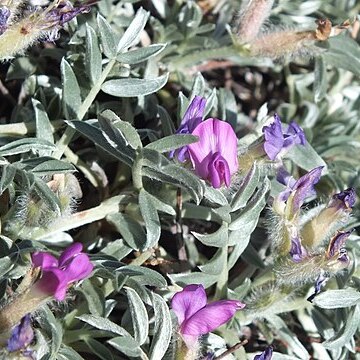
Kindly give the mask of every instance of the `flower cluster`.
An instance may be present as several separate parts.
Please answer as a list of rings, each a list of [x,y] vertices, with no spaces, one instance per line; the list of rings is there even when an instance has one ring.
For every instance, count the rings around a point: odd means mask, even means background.
[[[172,152],[170,154],[171,157],[176,156],[180,162],[190,159],[197,175],[204,179],[209,181],[214,188],[220,188],[224,183],[229,188],[231,181],[231,176],[235,174],[238,169],[237,142],[237,138],[235,133],[230,124],[220,120],[212,118],[202,121],[206,102],[204,98],[196,96],[187,109],[177,132],[179,134],[191,134],[199,137],[199,141]]]
[[[313,169],[297,180],[293,179],[284,169],[280,169],[277,179],[286,187],[274,200],[273,206],[279,237],[273,237],[275,253],[279,254],[276,270],[279,276],[279,282],[304,283],[316,280],[315,289],[315,295],[319,292],[321,287],[331,275],[348,266],[350,261],[344,246],[352,231],[340,231],[350,216],[351,208],[355,202],[355,190],[350,188],[334,195],[326,206],[319,207],[319,211],[304,221],[301,212],[301,208],[306,198],[315,195],[314,185],[319,182],[323,166]],[[328,244],[325,251],[324,243]]]

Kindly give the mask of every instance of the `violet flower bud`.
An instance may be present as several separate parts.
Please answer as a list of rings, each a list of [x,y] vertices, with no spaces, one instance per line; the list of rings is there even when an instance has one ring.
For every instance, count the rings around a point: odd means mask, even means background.
[[[194,130],[202,121],[206,103],[206,99],[200,96],[195,96],[188,107],[183,117],[180,125],[175,134],[191,134]],[[183,162],[189,159],[188,146],[185,146],[179,149],[171,151],[169,156],[172,158],[176,155],[177,159],[181,162]]]
[[[340,232],[335,236],[332,238],[330,242],[326,253],[326,257],[329,259],[335,257],[333,256],[337,256],[337,260],[338,260],[344,263],[348,263],[349,261],[346,251],[343,247],[344,247],[346,241],[350,235],[353,231],[353,228],[352,230],[345,232]]]
[[[356,194],[354,189],[353,188],[349,188],[339,193],[335,194],[329,204],[329,207],[334,207],[338,210],[347,210],[351,209],[354,205],[356,200]]]
[[[246,305],[236,300],[224,300],[213,302],[207,305],[207,297],[203,285],[187,285],[183,290],[175,294],[171,301],[171,306],[177,317],[180,327],[179,331],[188,347],[192,347],[196,343],[199,336],[209,333],[230,320],[238,310],[243,309]]]
[[[42,278],[33,285],[37,291],[53,296],[60,301],[65,299],[67,289],[70,284],[76,281],[84,279],[90,274],[93,269],[93,265],[91,263],[87,254],[82,253],[82,244],[78,243],[71,244],[71,246],[64,250],[58,260],[53,256],[46,252],[37,252],[32,255],[33,267],[40,267],[42,271]]]
[[[265,152],[270,159],[274,161],[282,156],[292,147],[297,144],[305,145],[306,141],[305,135],[302,129],[296,122],[292,121],[289,125],[286,131],[283,131],[281,122],[278,114],[274,114],[274,121],[269,125],[262,128],[265,137],[264,148]]]
[[[0,35],[4,33],[8,26],[7,27],[7,22],[11,14],[9,9],[5,6],[1,6],[3,7],[0,7]]]
[[[255,356],[253,360],[270,360],[272,359],[273,349],[271,346],[269,346],[260,354]]]
[[[312,301],[315,297],[317,295],[320,293],[322,287],[325,286],[325,285],[329,279],[330,278],[323,273],[321,273],[316,280],[314,288],[314,293],[307,298],[307,301],[312,302]]]
[[[9,339],[7,343],[7,350],[10,352],[21,350],[25,350],[29,344],[33,341],[34,333],[33,329],[31,325],[30,314],[26,314],[21,320],[20,323],[13,328]]]
[[[199,141],[188,145],[190,159],[197,175],[204,179],[209,181],[214,188],[220,188],[224,182],[227,187],[230,187],[231,177],[238,169],[237,142],[237,138],[235,133],[230,124],[217,119],[210,118],[200,123],[191,134],[199,137]]]

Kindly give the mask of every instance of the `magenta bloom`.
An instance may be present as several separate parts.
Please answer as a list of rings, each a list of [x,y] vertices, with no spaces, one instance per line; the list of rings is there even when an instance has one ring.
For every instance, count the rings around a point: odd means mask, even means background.
[[[82,253],[82,244],[78,243],[74,243],[62,252],[58,260],[48,252],[37,252],[32,255],[32,262],[34,267],[40,267],[42,271],[42,276],[40,280],[35,283],[36,289],[48,295],[52,295],[59,301],[64,300],[68,286],[74,282],[85,278],[93,271],[93,266],[91,263],[87,254]]]
[[[293,146],[297,144],[305,145],[306,141],[305,135],[302,129],[296,122],[292,121],[289,125],[286,131],[283,131],[281,122],[280,117],[276,114],[274,114],[274,121],[268,126],[264,126],[262,130],[265,138],[264,149],[266,153],[271,160],[274,160],[288,150]]]
[[[190,345],[196,342],[197,338],[214,330],[225,323],[232,318],[236,311],[244,308],[245,304],[235,300],[223,300],[207,304],[207,298],[204,287],[201,285],[188,285],[181,291],[175,294],[171,301],[171,306],[177,317],[180,327],[180,332],[187,344]]]
[[[230,186],[231,177],[238,169],[237,142],[237,138],[235,133],[230,124],[217,119],[210,118],[200,123],[191,134],[199,137],[199,141],[188,145],[188,149],[190,154],[190,158],[197,175],[206,180],[210,181],[211,185],[215,188],[220,188],[224,182],[226,186]]]
[[[180,125],[175,134],[191,134],[196,127],[196,126],[200,124],[203,118],[206,103],[206,99],[200,96],[195,96],[194,98],[188,107],[183,117]],[[175,154],[180,162],[186,161],[189,157],[188,146],[185,146],[181,148],[170,152],[170,158],[173,158]]]

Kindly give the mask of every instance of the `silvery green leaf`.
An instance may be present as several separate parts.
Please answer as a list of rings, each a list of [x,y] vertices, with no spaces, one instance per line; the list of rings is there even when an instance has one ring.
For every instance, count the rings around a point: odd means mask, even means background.
[[[322,343],[324,347],[330,349],[338,349],[344,346],[349,343],[356,332],[359,326],[360,322],[360,305],[356,305],[350,312],[346,321],[344,325],[336,335]]]
[[[118,53],[130,47],[135,45],[138,41],[139,37],[145,26],[149,16],[149,12],[145,11],[142,7],[137,12],[134,18],[117,45],[117,53]]]
[[[147,145],[146,148],[158,151],[162,153],[171,151],[172,150],[177,149],[189,144],[194,143],[198,141],[198,137],[193,135],[183,134],[174,134],[176,135],[171,135],[160,139],[153,142]]]
[[[135,128],[129,123],[120,119],[116,114],[109,110],[106,110],[98,116],[99,120],[99,124],[104,131],[111,139],[120,144],[124,144],[126,146],[130,145],[134,149],[142,147],[142,143],[139,135]]]
[[[72,164],[65,161],[58,160],[54,159],[50,159],[50,160],[45,161],[34,167],[31,171],[33,173],[39,176],[42,176],[55,174],[72,172],[76,171],[76,170]]]
[[[16,140],[9,143],[0,147],[0,156],[7,156],[19,154],[31,151],[45,151],[50,152],[56,149],[55,145],[48,141],[43,139],[31,138],[24,138],[22,139]]]
[[[101,75],[102,69],[102,58],[98,42],[97,36],[93,28],[86,22],[86,48],[85,65],[87,74],[90,79],[92,84],[95,84],[99,79]]]
[[[192,284],[201,284],[206,288],[210,287],[211,286],[217,282],[219,276],[217,275],[208,274],[200,272],[194,272],[192,273],[186,273],[172,274],[167,276],[172,280],[170,281],[172,281],[181,286],[184,286]]]
[[[208,200],[215,204],[222,205],[220,206],[224,206],[228,205],[228,202],[226,198],[221,191],[210,186],[205,186],[205,190],[204,197]]]
[[[147,95],[156,92],[162,88],[167,83],[169,74],[165,74],[156,78],[148,79],[128,78],[109,80],[103,83],[101,90],[106,93],[113,96],[118,97],[135,97]]]
[[[130,357],[139,357],[142,353],[142,351],[138,343],[130,336],[122,336],[124,337],[119,337],[111,338],[113,339],[107,341],[107,343],[119,351],[126,355]]]
[[[314,83],[314,99],[317,104],[320,101],[326,96],[326,92],[328,83],[327,82],[327,78],[326,65],[322,57],[323,56],[319,56],[315,58],[315,63],[314,74],[315,78]]]
[[[77,79],[73,70],[68,62],[63,58],[61,65],[61,72],[63,88],[62,89],[63,93],[62,95],[63,105],[63,109],[65,117],[68,120],[77,118],[77,113],[82,103],[81,98],[81,94],[79,85]]]
[[[119,62],[126,64],[136,64],[147,60],[152,57],[157,55],[163,51],[166,45],[167,44],[153,44],[146,47],[144,47],[126,52],[118,54],[116,58]]]
[[[35,112],[36,130],[36,137],[39,139],[43,139],[53,144],[54,140],[52,130],[52,126],[47,114],[43,106],[38,100],[34,99],[32,99],[32,104]],[[50,155],[52,151],[40,151],[39,154],[40,156],[45,155]]]
[[[148,334],[148,323],[149,321],[147,312],[144,304],[137,292],[131,288],[127,287],[126,289],[127,295],[129,302],[129,308],[131,315],[134,334],[134,339],[141,345],[147,340]]]
[[[170,205],[161,200],[149,193],[146,194],[151,198],[153,203],[157,210],[170,215],[175,217],[176,213],[173,207]]]
[[[98,357],[103,360],[113,360],[114,358],[110,350],[102,343],[96,340],[89,337],[88,337],[84,340],[90,351]]]
[[[226,266],[227,250],[227,246],[226,248],[224,243],[223,247],[219,248],[211,259],[206,262],[206,264],[199,266],[199,268],[202,272],[210,275],[214,275],[219,276],[222,272],[225,266]],[[224,252],[226,252],[226,254],[224,257]]]
[[[93,285],[89,278],[87,279],[82,282],[81,287],[79,290],[83,293],[88,304],[89,310],[91,314],[96,315],[104,315],[104,306],[105,302],[104,295],[101,289]]]
[[[175,133],[175,129],[173,121],[167,111],[161,106],[157,106],[158,112],[160,119],[163,132],[163,134],[165,137],[171,135]]]
[[[47,305],[44,305],[39,311],[37,315],[37,321],[43,329],[47,332],[51,339],[50,344],[50,359],[57,359],[57,354],[62,344],[63,336],[63,329],[61,325],[58,321],[54,316]]]
[[[328,290],[323,292],[316,296],[313,301],[313,304],[322,308],[327,309],[331,309],[347,307],[352,306],[360,302],[360,292],[352,288],[346,288],[348,289]]]
[[[228,228],[231,230],[237,230],[242,228],[250,223],[251,224],[256,226],[259,216],[264,207],[265,207],[267,194],[270,188],[270,182],[266,177],[262,184],[248,203],[245,208],[237,212],[232,213],[232,221]]]
[[[244,207],[254,192],[259,183],[260,175],[260,170],[258,166],[257,166],[255,162],[242,181],[240,185],[231,202],[232,211],[236,211],[241,208]]]
[[[74,349],[64,344],[62,344],[57,354],[57,360],[84,360],[84,358],[77,353]],[[37,337],[36,337],[37,339],[39,338]]]
[[[146,239],[146,235],[144,231],[142,226],[136,221],[132,219],[129,215],[121,213],[116,213],[112,214],[109,214],[106,218],[109,222],[115,226],[126,242],[132,249],[139,250],[144,250],[147,244]]]
[[[76,318],[92,326],[97,329],[105,331],[109,333],[117,334],[123,336],[128,336],[129,334],[125,329],[113,322],[106,318],[96,315],[84,314]]]
[[[166,303],[162,298],[162,297],[155,293],[152,293],[152,297],[154,312],[155,324],[154,329],[154,333],[149,354],[149,359],[152,360],[162,359],[165,353],[169,346],[173,331],[170,312],[168,307]]]
[[[149,248],[155,246],[158,241],[160,237],[161,227],[159,218],[157,210],[155,205],[152,199],[147,192],[142,188],[139,193],[139,201],[140,211],[145,223],[146,229],[147,242],[146,243],[145,248]]]
[[[127,145],[121,146],[108,137],[105,137],[105,133],[97,127],[90,124],[84,121],[73,121],[67,123],[92,141],[106,152],[130,166],[134,160],[135,153],[132,149],[125,147]]]
[[[16,173],[16,167],[10,164],[2,166],[2,168],[0,182],[0,194],[1,194],[9,187],[13,180]]]
[[[117,53],[116,48],[116,42],[113,30],[112,28],[105,18],[98,13],[97,16],[97,22],[99,30],[101,42],[105,56],[111,59],[115,58]]]
[[[327,175],[327,166],[323,159],[321,158],[311,145],[307,142],[304,146],[300,145],[292,147],[287,154],[286,157],[292,160],[296,164],[308,172],[316,167],[323,166],[325,167],[322,171],[322,175]]]
[[[174,186],[178,186],[187,191],[194,201],[199,204],[203,196],[204,192],[204,188],[203,184],[199,178],[195,175],[186,169],[182,168],[177,165],[173,164],[169,164],[158,169],[156,167],[154,168],[144,167],[142,171],[144,176],[151,178],[174,185]]]
[[[196,238],[205,245],[209,246],[218,247],[222,247],[228,243],[228,225],[225,223],[223,223],[220,228],[216,231],[210,234],[201,234],[196,232],[192,232],[192,233],[195,237]]]
[[[151,269],[145,267],[141,267],[133,265],[127,265],[117,269],[117,272],[126,275],[130,277],[138,283],[142,285],[146,285],[153,286],[161,288],[167,286],[167,282],[163,276],[157,272]]]
[[[13,260],[12,260],[10,256],[4,256],[0,258],[0,276],[3,278],[14,266],[15,265]]]
[[[342,68],[346,70],[350,71],[357,75],[360,75],[360,50],[358,44],[350,36],[342,35],[338,35],[340,36],[335,36],[328,39],[328,42],[330,46],[328,50],[322,54],[323,58],[326,63],[332,65],[337,68]]]

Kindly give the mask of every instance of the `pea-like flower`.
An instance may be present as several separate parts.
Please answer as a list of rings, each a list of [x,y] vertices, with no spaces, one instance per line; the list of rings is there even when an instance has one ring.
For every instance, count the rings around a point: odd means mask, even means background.
[[[290,122],[288,127],[284,132],[278,114],[274,114],[274,121],[269,125],[263,127],[263,131],[265,139],[264,145],[264,149],[267,155],[271,160],[275,160],[279,158],[292,147],[297,144],[305,145],[306,141],[304,132],[300,126],[294,121]]]
[[[231,177],[238,169],[237,140],[236,134],[230,124],[214,118],[210,118],[200,123],[191,134],[199,137],[199,141],[188,145],[190,159],[197,175],[204,179],[209,181],[214,188],[220,188],[224,183],[229,188],[231,181]]]
[[[188,107],[183,117],[180,125],[177,131],[176,130],[176,134],[191,134],[194,130],[202,121],[206,103],[206,99],[200,96],[195,96]],[[175,155],[179,161],[183,162],[189,159],[188,146],[184,146],[179,149],[171,151],[170,156],[172,159]]]
[[[73,282],[84,279],[90,274],[93,269],[93,266],[90,261],[88,255],[82,252],[82,244],[78,243],[74,243],[62,252],[61,256],[57,259],[47,252],[37,252],[32,255],[32,262],[34,267],[40,267],[42,271],[42,277],[34,285],[37,291],[50,295],[52,295],[59,301],[64,300],[68,286]]]
[[[171,301],[171,306],[177,317],[180,327],[179,331],[187,345],[190,346],[196,342],[199,336],[209,333],[230,320],[238,310],[243,309],[246,305],[236,300],[223,300],[214,302],[207,304],[207,297],[203,285],[187,285],[183,290],[175,294]]]

